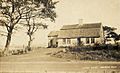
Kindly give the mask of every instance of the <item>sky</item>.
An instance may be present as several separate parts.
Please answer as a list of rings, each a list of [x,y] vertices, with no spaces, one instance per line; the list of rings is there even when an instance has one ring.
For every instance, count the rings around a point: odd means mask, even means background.
[[[38,47],[43,46],[41,47],[47,46],[48,40],[47,34],[48,35],[50,31],[58,30],[64,25],[74,24],[79,23],[79,19],[83,19],[83,23],[90,23],[101,22],[105,27],[105,25],[113,27],[116,27],[117,29],[116,33],[120,33],[120,0],[59,0],[59,2],[56,6],[56,9],[55,10],[57,14],[57,17],[55,22],[49,22],[47,19],[46,22],[48,26],[49,24],[48,29],[43,30],[43,29],[38,30],[35,34],[35,36],[34,34],[35,39],[32,46],[40,46]],[[24,46],[22,45],[26,46],[28,38],[24,30],[23,29],[19,29],[19,31],[18,31],[14,34],[13,35],[12,39],[11,46]],[[6,37],[2,36],[0,36],[0,46],[4,46],[5,45]]]

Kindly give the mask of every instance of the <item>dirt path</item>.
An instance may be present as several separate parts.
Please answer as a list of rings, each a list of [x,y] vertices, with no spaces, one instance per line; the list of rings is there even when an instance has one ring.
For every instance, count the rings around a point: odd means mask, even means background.
[[[39,48],[41,49],[32,50],[34,51],[27,53],[29,54],[15,55],[11,56],[1,57],[0,60],[2,62],[42,62],[40,61],[44,62],[47,61],[45,62],[50,62],[51,61],[53,62],[56,61],[54,62],[58,61],[62,62],[66,60],[64,60],[59,58],[52,57],[51,58],[49,54],[55,52],[59,51],[60,50],[62,49],[60,48],[57,49],[53,48]]]

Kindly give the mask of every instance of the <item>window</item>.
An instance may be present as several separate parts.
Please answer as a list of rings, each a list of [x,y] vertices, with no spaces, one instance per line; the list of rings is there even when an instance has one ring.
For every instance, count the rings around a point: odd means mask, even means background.
[[[71,44],[71,39],[67,39],[67,44]]]
[[[86,44],[89,44],[90,40],[89,42],[89,38],[86,38]]]
[[[63,44],[66,44],[66,39],[63,39]]]
[[[91,38],[91,43],[95,43],[95,38]]]

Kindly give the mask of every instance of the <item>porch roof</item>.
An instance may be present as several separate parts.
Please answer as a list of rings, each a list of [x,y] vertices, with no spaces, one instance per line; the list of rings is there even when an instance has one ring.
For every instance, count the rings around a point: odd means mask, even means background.
[[[60,31],[51,31],[48,35],[48,37],[57,37],[59,32]]]

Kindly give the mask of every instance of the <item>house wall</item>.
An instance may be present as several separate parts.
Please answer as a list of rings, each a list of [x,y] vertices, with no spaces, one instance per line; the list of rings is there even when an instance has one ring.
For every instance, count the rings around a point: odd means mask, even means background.
[[[85,45],[86,43],[86,38],[81,38],[82,43]]]
[[[63,39],[58,39],[58,47],[64,46],[66,44],[63,44]]]
[[[70,43],[67,42],[68,40],[67,38],[65,43],[64,41],[63,43],[63,39],[58,39],[58,47],[62,47],[69,46],[73,46],[77,45],[77,39],[73,38],[72,39],[68,39],[70,40]]]
[[[67,38],[65,43],[64,41],[63,43],[63,39],[58,39],[58,47],[73,46],[77,46],[78,45],[78,41],[77,38],[73,38],[69,40],[71,40],[71,43],[67,43]],[[81,41],[83,45],[94,45],[96,43],[101,43],[101,38],[94,38],[94,43],[91,43],[91,38],[89,38],[89,43],[86,43],[86,38],[81,38]]]
[[[89,38],[89,43],[86,43],[86,38],[82,38],[82,41],[84,45],[94,45],[96,43],[101,43],[101,38],[94,38],[94,43],[91,42],[91,38]]]
[[[59,39],[57,40],[58,42],[58,47],[73,46],[77,46],[78,44],[77,45],[78,41],[77,38],[73,38],[69,40],[71,40],[71,43],[68,43],[66,38],[66,42],[63,42],[63,39]],[[91,43],[91,38],[89,38],[89,43],[86,43],[86,38],[81,38],[81,41],[83,45],[94,45],[96,43],[101,43],[101,38],[93,38],[95,39],[94,43]]]
[[[76,46],[77,44],[78,43],[76,38],[70,40],[73,42],[71,44],[71,46]]]
[[[95,38],[95,43],[97,43],[101,44],[101,37],[97,38]]]
[[[101,44],[104,43],[105,37],[104,36],[104,32],[102,24],[101,26],[100,35],[101,43],[100,41]]]

